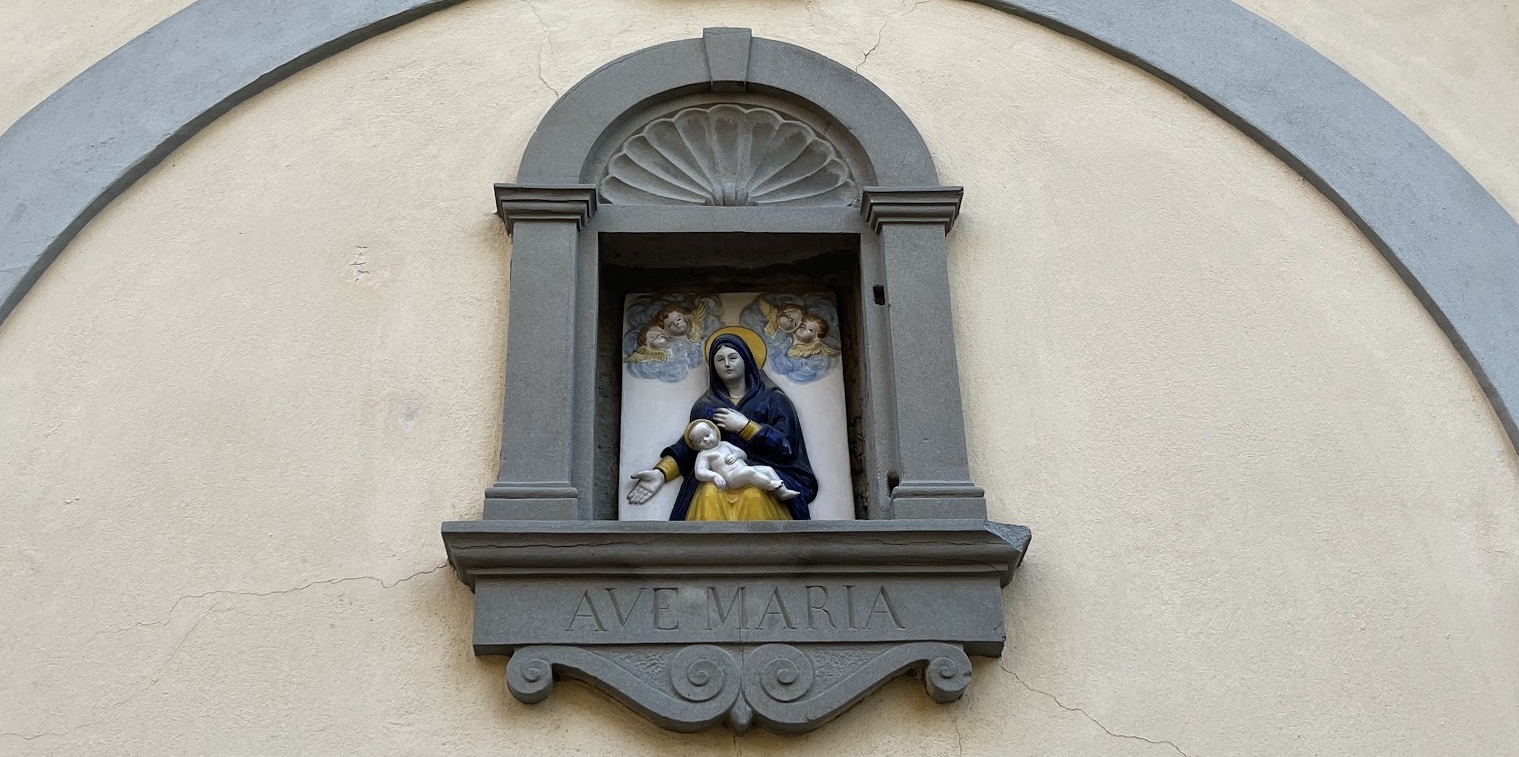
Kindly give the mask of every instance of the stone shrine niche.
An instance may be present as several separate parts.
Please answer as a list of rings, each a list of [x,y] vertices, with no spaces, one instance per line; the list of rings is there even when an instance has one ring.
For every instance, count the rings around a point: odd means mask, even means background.
[[[695,732],[718,724],[799,734],[829,721],[895,675],[917,674],[935,701],[957,700],[970,681],[969,655],[1001,655],[1005,639],[1001,591],[1028,548],[1028,529],[987,521],[983,492],[969,478],[949,303],[944,241],[959,210],[961,189],[939,185],[927,148],[909,120],[885,94],[849,69],[812,52],[735,29],[708,29],[702,38],[661,44],[609,63],[570,90],[550,109],[527,147],[516,183],[496,185],[497,208],[512,239],[510,311],[500,467],[485,495],[483,519],[442,525],[449,560],[476,596],[474,648],[478,655],[510,654],[506,685],[523,702],[541,701],[559,677],[583,678],[667,729]]]

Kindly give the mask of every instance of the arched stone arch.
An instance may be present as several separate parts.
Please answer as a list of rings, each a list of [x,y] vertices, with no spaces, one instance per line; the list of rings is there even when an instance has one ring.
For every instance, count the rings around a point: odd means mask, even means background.
[[[641,50],[600,67],[564,94],[546,113],[525,150],[517,179],[519,183],[589,183],[597,178],[587,174],[586,156],[593,155],[599,139],[624,115],[637,110],[644,102],[675,99],[682,93],[707,90],[772,92],[802,101],[836,121],[839,132],[852,136],[869,158],[871,171],[870,183],[898,186],[937,186],[937,173],[924,140],[901,108],[865,77],[818,53],[780,41],[750,37],[748,30],[714,29],[700,39],[677,40]]]

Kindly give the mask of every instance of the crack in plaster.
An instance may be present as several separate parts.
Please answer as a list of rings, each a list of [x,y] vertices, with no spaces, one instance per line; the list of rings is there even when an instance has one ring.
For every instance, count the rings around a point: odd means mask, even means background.
[[[370,274],[370,271],[364,267],[367,263],[368,246],[358,245],[353,261],[349,265],[353,273],[352,283],[359,283],[363,281],[364,277]]]
[[[446,562],[437,566],[416,572],[389,583],[380,577],[365,575],[325,579],[304,583],[290,588],[265,592],[217,590],[181,596],[175,600],[163,618],[155,621],[141,621],[122,627],[97,631],[85,641],[86,646],[102,635],[125,633],[142,628],[163,626],[168,624],[181,604],[189,600],[206,598],[215,596],[242,597],[264,597],[298,592],[318,585],[332,585],[361,580],[370,580],[380,583],[382,589],[388,589],[421,576],[433,573],[448,567]]]
[[[1047,697],[1063,710],[1079,714],[1097,726],[1108,735],[1115,738],[1138,741],[1151,745],[1168,746],[1183,757],[1192,757],[1170,740],[1156,740],[1141,736],[1114,732],[1082,708],[1067,706],[1053,694],[1033,687],[1028,684],[1015,672],[1006,666],[1004,660],[999,660],[998,665],[1002,670],[1010,675],[1021,685],[1029,691]]]
[[[906,17],[930,0],[917,0],[904,12],[893,14],[888,14],[883,20],[877,31],[875,42],[869,49],[865,51],[861,61],[854,66],[853,70],[858,73],[861,67],[867,62],[870,55],[876,51],[882,43],[885,31],[890,22],[897,19]]]
[[[449,566],[445,563],[415,572],[389,583],[376,576],[362,575],[312,581],[285,589],[261,592],[218,590],[182,596],[175,600],[165,617],[156,621],[139,622],[119,628],[96,631],[84,644],[89,644],[102,635],[128,632],[139,628],[164,626],[171,622],[179,606],[186,601],[211,597],[247,597],[258,598],[296,593],[315,586],[332,585],[365,580],[378,582],[382,589],[389,589],[416,578],[437,572]],[[168,655],[150,675],[151,680],[146,685],[119,701],[108,706],[108,710],[114,712],[149,690],[163,678],[166,669],[206,617],[219,608],[214,602],[211,607],[201,614],[175,645]],[[45,731],[29,735],[18,732],[0,732],[0,738],[9,737],[31,741],[47,736],[62,737],[84,728],[106,722],[104,717],[77,725],[64,731]]]
[[[154,687],[164,676],[169,664],[174,660],[189,638],[198,628],[205,618],[217,609],[214,604],[201,614],[175,645],[171,651],[149,676],[148,683],[122,699],[107,706],[107,713],[114,713]],[[30,735],[13,732],[0,733],[0,737],[10,736],[19,738],[24,741],[31,741],[47,736],[62,737],[88,727],[100,724],[109,719],[109,715],[85,722],[61,732],[45,731]]]
[[[552,52],[552,38],[550,29],[542,17],[537,7],[532,0],[521,0],[529,9],[544,32],[544,40],[539,46],[536,56],[536,72],[538,80],[555,95],[556,99],[561,96],[560,91],[549,83],[543,73],[543,55],[545,46]]]

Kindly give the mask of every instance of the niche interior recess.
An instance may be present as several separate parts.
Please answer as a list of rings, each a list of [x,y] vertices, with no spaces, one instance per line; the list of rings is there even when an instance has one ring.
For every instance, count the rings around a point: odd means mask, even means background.
[[[777,291],[826,292],[833,295],[838,307],[842,366],[845,389],[854,518],[868,518],[870,498],[867,485],[863,408],[867,388],[860,381],[865,372],[860,327],[863,320],[859,266],[859,238],[858,234],[696,232],[692,233],[601,233],[598,240],[600,246],[597,365],[596,446],[592,481],[594,516],[600,519],[618,518],[620,419],[623,346],[623,306],[628,294],[673,292],[699,294]]]
[[[924,141],[905,114],[879,89],[846,67],[801,47],[753,37],[747,29],[708,29],[701,38],[664,43],[612,61],[569,90],[546,114],[527,147],[516,183],[495,185],[498,210],[512,239],[510,310],[500,469],[485,496],[482,520],[443,523],[443,539],[458,576],[475,591],[474,652],[509,655],[507,687],[522,702],[540,702],[560,676],[587,680],[666,729],[695,732],[724,723],[737,733],[757,725],[779,733],[802,733],[829,721],[897,674],[918,674],[936,702],[957,700],[970,682],[969,654],[998,656],[1006,642],[1001,591],[1029,547],[1028,528],[987,521],[983,491],[969,477],[949,297],[944,242],[960,209],[961,188],[941,185]],[[856,521],[617,522],[621,313],[628,292],[784,290],[832,291],[839,304]]]

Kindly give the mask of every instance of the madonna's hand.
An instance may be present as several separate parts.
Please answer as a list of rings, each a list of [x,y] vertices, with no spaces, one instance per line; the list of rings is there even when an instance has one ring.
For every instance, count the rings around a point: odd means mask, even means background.
[[[639,482],[628,492],[627,500],[631,505],[643,505],[658,492],[666,482],[664,474],[655,468],[632,474],[631,478]]]
[[[743,430],[749,424],[749,418],[737,411],[724,408],[716,411],[714,415],[714,420],[722,429],[735,434]]]

